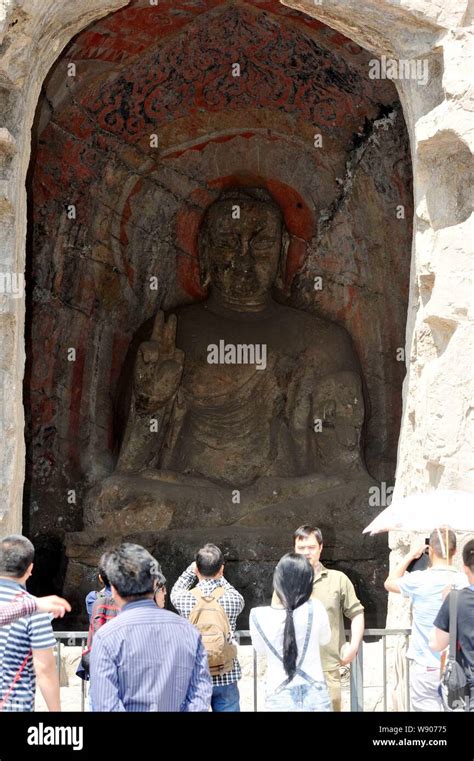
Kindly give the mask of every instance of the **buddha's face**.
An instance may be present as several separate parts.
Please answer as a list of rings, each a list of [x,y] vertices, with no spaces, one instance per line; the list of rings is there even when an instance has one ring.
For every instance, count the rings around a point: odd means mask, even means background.
[[[282,245],[282,220],[280,214],[270,204],[249,200],[232,200],[228,199],[214,204],[208,211],[205,240],[207,264],[212,285],[223,296],[236,303],[250,304],[264,301],[276,277]],[[236,206],[240,209],[240,218],[232,218],[235,213]]]

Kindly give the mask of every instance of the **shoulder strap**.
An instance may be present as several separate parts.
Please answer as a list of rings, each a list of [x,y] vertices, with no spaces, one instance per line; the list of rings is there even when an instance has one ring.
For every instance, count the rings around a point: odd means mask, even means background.
[[[201,602],[204,596],[203,595],[202,591],[196,587],[192,588],[194,589],[189,590],[191,595],[194,597],[197,603]]]
[[[452,590],[449,597],[449,658],[455,659],[456,655],[457,635],[457,618],[458,592],[457,590]]]
[[[32,654],[32,650],[30,650],[25,657],[16,674],[0,703],[0,711],[2,711],[15,685],[20,679],[21,675],[29,660]]]
[[[0,711],[3,711],[4,707],[7,702],[8,698],[12,691],[16,683],[20,680],[22,673],[26,666],[29,660],[32,655],[32,650],[30,649],[24,659],[22,663],[16,673],[13,679],[4,696],[0,702]],[[12,599],[14,600],[21,597],[25,596],[26,592],[20,592]]]
[[[254,614],[253,621],[258,632],[268,648],[275,656],[281,662],[283,662],[283,658],[277,651],[267,638],[256,616]]]
[[[303,663],[309,643],[313,620],[313,610],[312,601],[308,600],[309,605],[308,616],[308,621],[305,639],[301,655],[296,666],[296,673],[307,681],[313,684],[316,682],[300,668],[302,663]],[[253,618],[255,626],[260,635],[269,649],[282,664],[283,662],[283,658],[269,641],[255,616]],[[289,684],[291,680],[288,678],[278,687],[276,691],[280,691]]]
[[[219,586],[215,588],[211,594],[212,598],[215,600],[217,600],[225,594],[225,589],[221,586]]]
[[[300,667],[303,662],[308,648],[313,622],[313,604],[311,598],[308,601],[308,618],[306,634],[301,656],[299,659],[297,666]]]
[[[190,590],[191,594],[199,601],[203,599],[209,601],[213,600],[217,600],[224,595],[225,591],[223,587],[219,586],[214,589],[209,595],[205,595],[202,590],[196,587]]]

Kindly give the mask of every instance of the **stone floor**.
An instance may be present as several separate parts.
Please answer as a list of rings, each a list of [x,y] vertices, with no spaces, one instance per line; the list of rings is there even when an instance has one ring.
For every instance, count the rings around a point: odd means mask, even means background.
[[[370,712],[383,710],[382,673],[382,646],[381,641],[364,645],[364,711]],[[61,702],[63,711],[81,711],[81,697],[82,681],[75,673],[82,648],[62,646],[61,667]],[[243,676],[239,684],[242,711],[254,711],[253,650],[250,645],[239,646],[239,657],[242,668]],[[264,711],[264,677],[266,669],[265,658],[259,658],[257,665],[257,710]],[[343,688],[343,710],[349,710],[350,701],[349,682],[349,675],[347,674]],[[47,711],[43,698],[38,689],[36,699],[36,711]],[[87,699],[84,710],[88,710]]]

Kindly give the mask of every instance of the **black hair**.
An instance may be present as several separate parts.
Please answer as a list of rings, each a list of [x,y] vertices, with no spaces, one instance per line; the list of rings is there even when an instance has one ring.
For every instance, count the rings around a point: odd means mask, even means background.
[[[305,603],[311,597],[313,586],[313,568],[307,559],[302,555],[295,553],[289,553],[281,558],[274,572],[273,581],[274,589],[286,611],[283,642],[283,664],[286,673],[291,680],[295,676],[298,653],[293,617],[293,611]]]
[[[468,541],[464,547],[463,552],[463,561],[464,565],[468,567],[473,574],[474,572],[474,539],[469,541]]]
[[[25,573],[30,564],[33,562],[35,552],[34,547],[30,540],[21,535],[10,535],[3,537],[0,541],[0,575],[15,578],[21,578]]]
[[[121,597],[125,599],[137,599],[145,597],[153,593],[157,585],[162,584],[165,580],[159,563],[146,549],[136,544],[124,543],[116,549],[111,551],[105,561],[105,571],[109,581],[116,589]]]
[[[202,576],[211,578],[216,575],[224,563],[224,559],[222,551],[214,544],[209,543],[197,551],[195,558],[196,565],[199,572]]]
[[[321,529],[306,524],[299,527],[294,531],[293,538],[293,545],[295,545],[297,539],[307,539],[311,534],[315,534],[317,540],[320,545],[324,544],[323,543],[323,537]]]
[[[98,569],[98,573],[105,587],[110,587],[110,582],[106,572],[105,567],[107,560],[110,554],[109,552],[104,552],[99,561]]]

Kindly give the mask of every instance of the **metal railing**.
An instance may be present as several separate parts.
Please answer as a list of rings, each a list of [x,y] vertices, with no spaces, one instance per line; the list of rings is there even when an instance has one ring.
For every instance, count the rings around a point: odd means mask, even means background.
[[[364,708],[364,678],[363,673],[364,651],[364,641],[366,637],[377,637],[382,639],[382,678],[383,700],[383,711],[387,711],[388,700],[387,699],[387,638],[390,636],[403,636],[405,641],[405,647],[408,648],[408,639],[411,633],[411,629],[366,629],[364,632],[364,638],[357,654],[351,665],[350,672],[350,700],[351,712],[363,712]],[[410,661],[406,658],[405,679],[405,692],[406,710],[410,711],[409,665]],[[346,630],[346,636],[351,635]]]
[[[364,640],[369,637],[382,639],[382,678],[383,700],[383,711],[387,711],[388,702],[387,695],[387,638],[394,636],[403,636],[407,648],[411,629],[365,629],[364,634],[364,639],[358,653],[350,667],[350,712],[364,712]],[[64,643],[70,646],[80,646],[84,649],[87,642],[87,632],[80,631],[64,632],[55,631],[54,635],[57,642],[57,652],[56,657],[59,676],[61,676],[61,650]],[[253,649],[253,712],[258,711],[258,660],[257,653]],[[409,668],[409,662],[406,658],[405,679],[405,690],[406,710],[410,711]],[[234,634],[239,645],[244,640],[250,640],[250,630],[237,630]],[[87,693],[87,684],[86,680],[81,680],[81,712],[84,712]],[[346,636],[351,634],[346,631]]]
[[[67,632],[54,631],[54,635],[57,643],[56,661],[59,675],[59,680],[61,680],[61,650],[63,642],[66,641],[68,646],[80,646],[82,651],[86,647],[88,636],[88,632],[71,631]],[[85,680],[81,680],[81,712],[85,711],[86,688],[87,684]]]

